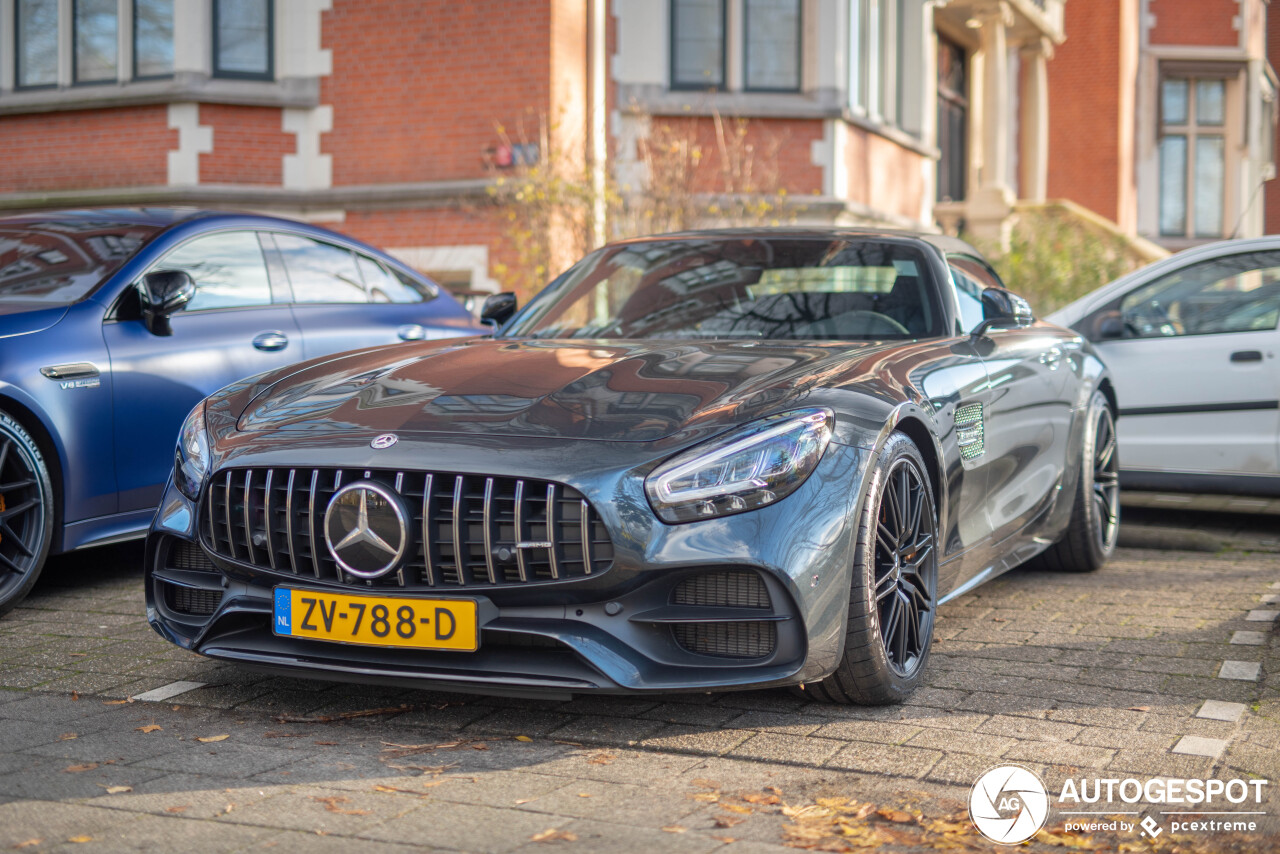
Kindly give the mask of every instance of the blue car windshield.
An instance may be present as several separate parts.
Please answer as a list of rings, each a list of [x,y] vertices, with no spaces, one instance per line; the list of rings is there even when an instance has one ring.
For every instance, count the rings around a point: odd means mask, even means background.
[[[856,236],[831,238],[793,235],[763,235],[641,241],[606,247],[588,256],[541,292],[503,333],[503,337],[574,339],[655,339],[902,340],[941,335],[943,316],[923,252],[914,244],[889,238]]]
[[[75,220],[24,221],[20,223],[0,223],[0,302],[33,302],[61,305],[73,303],[87,296],[96,286],[117,269],[159,230],[160,226],[128,222],[85,219]]]

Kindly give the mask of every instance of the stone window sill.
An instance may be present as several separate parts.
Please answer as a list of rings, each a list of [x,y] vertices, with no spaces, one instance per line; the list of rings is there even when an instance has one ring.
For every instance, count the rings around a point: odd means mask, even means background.
[[[311,108],[319,105],[320,91],[319,77],[298,77],[267,81],[214,78],[200,73],[182,72],[170,78],[132,81],[126,83],[4,91],[0,93],[0,115],[8,115],[188,102],[194,102],[289,108]]]

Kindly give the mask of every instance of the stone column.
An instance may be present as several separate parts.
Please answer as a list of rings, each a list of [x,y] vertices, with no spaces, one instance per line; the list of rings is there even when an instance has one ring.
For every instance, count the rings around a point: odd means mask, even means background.
[[[1045,200],[1047,192],[1048,152],[1048,98],[1047,61],[1052,58],[1053,47],[1049,39],[1043,37],[1022,46],[1020,53],[1025,68],[1024,89],[1021,107],[1020,173],[1022,197],[1027,200],[1040,202]]]
[[[980,89],[982,96],[981,116],[982,158],[979,186],[971,193],[966,216],[969,228],[978,239],[1007,246],[1011,214],[1015,197],[1006,180],[1008,173],[1008,131],[1011,118],[1008,82],[1008,52],[1007,29],[1013,22],[1013,13],[1006,0],[996,0],[975,15],[980,22],[982,79]]]

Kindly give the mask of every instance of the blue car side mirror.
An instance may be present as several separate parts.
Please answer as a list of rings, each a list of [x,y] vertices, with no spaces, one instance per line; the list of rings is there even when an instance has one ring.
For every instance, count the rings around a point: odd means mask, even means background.
[[[195,284],[188,273],[181,271],[166,270],[147,273],[136,286],[139,296],[143,320],[148,331],[157,336],[167,336],[172,334],[169,317],[189,303],[195,294]]]

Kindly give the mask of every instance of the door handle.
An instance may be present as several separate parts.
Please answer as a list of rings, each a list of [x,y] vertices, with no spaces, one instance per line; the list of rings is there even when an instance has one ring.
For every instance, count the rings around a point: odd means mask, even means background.
[[[255,348],[262,351],[272,352],[282,350],[286,348],[288,344],[288,337],[279,331],[272,331],[262,333],[255,337],[252,343]]]
[[[426,337],[426,329],[420,325],[416,324],[408,324],[398,327],[397,332],[398,337],[403,341],[411,341],[424,340]]]
[[[1258,362],[1262,361],[1262,353],[1257,350],[1243,350],[1234,352],[1230,356],[1230,362]]]

